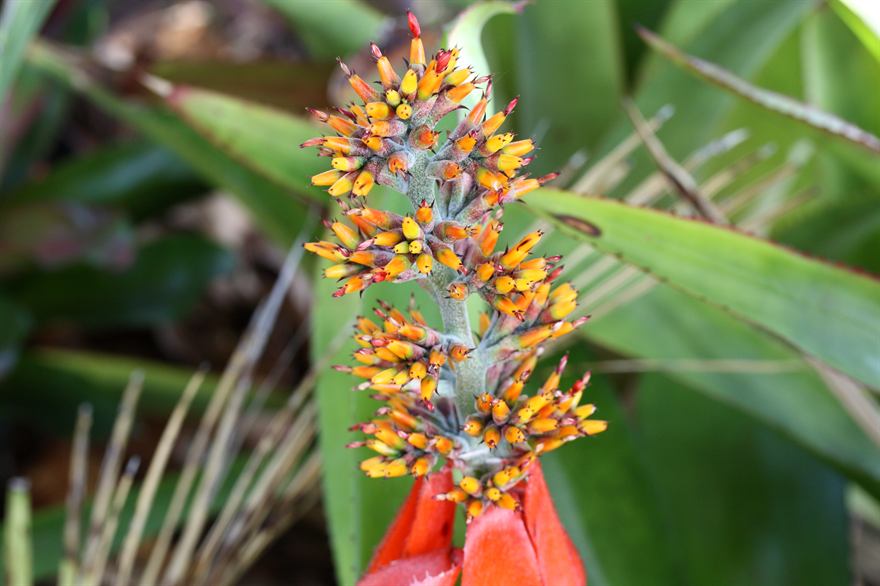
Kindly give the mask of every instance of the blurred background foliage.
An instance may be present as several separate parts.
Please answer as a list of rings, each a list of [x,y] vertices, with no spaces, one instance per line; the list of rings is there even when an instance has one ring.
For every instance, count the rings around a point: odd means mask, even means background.
[[[584,311],[594,315],[574,344],[546,353],[544,364],[569,351],[571,372],[593,369],[592,400],[612,425],[606,434],[553,453],[545,466],[560,513],[587,562],[591,585],[697,584],[880,584],[880,410],[880,284],[880,181],[880,24],[872,0],[536,0],[530,4],[457,0],[149,0],[4,0],[0,24],[0,479],[31,478],[35,578],[49,580],[58,567],[70,448],[78,403],[94,406],[93,461],[99,458],[131,370],[145,373],[143,396],[129,451],[147,459],[192,370],[205,363],[219,373],[258,302],[268,293],[292,242],[321,232],[319,218],[335,212],[327,196],[308,182],[323,163],[297,145],[320,131],[305,117],[304,106],[331,107],[351,99],[333,61],[341,55],[360,73],[371,71],[367,43],[373,39],[399,60],[406,44],[404,10],[412,8],[429,31],[428,46],[457,45],[479,73],[493,72],[496,105],[521,95],[510,125],[542,146],[532,172],[562,171],[553,187],[580,195],[533,193],[530,206],[509,206],[504,224],[507,240],[540,221],[550,232],[546,249],[566,255],[568,275],[582,289]],[[263,583],[354,583],[407,491],[408,481],[369,481],[358,475],[349,427],[376,408],[345,376],[322,367],[314,382],[323,477],[319,507],[299,519],[248,576]],[[361,299],[332,300],[314,262],[306,258],[293,280],[266,351],[287,368],[273,382],[267,413],[322,360],[341,362],[350,350],[333,342],[354,316],[381,299],[405,304],[411,288],[374,287]],[[697,196],[742,231],[781,244],[773,247],[707,224],[608,207],[583,195],[598,195],[694,216],[688,197]],[[598,239],[549,222],[562,211],[604,228]],[[704,67],[671,49],[655,51],[636,31],[636,23],[719,70]],[[218,381],[211,375],[194,408],[203,409]],[[274,361],[261,358],[254,371],[267,377]],[[253,450],[258,438],[243,437],[244,451]],[[144,539],[155,537],[159,523],[150,522]],[[180,469],[183,455],[172,453],[170,467]],[[746,83],[724,88],[730,73]],[[218,511],[228,490],[212,495]]]

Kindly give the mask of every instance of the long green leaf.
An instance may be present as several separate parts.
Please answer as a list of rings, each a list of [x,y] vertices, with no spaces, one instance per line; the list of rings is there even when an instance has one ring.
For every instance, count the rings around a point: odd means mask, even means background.
[[[756,584],[842,585],[848,583],[848,521],[843,499],[845,484],[840,477],[798,448],[745,417],[662,377],[650,376],[640,386],[635,405],[642,434],[641,454],[654,475],[654,493],[664,505],[665,517],[684,576],[681,585],[722,584],[726,586],[748,586]]]
[[[831,5],[839,16],[851,29],[873,55],[878,62],[880,62],[880,15],[871,8],[875,5],[870,0],[832,0]]]
[[[288,60],[266,60],[239,62],[218,59],[190,61],[175,60],[159,62],[149,69],[151,74],[179,86],[193,86],[274,107],[299,115],[306,107],[324,103],[327,99],[327,86],[331,73],[336,69],[335,64],[306,62],[295,62]]]
[[[8,90],[14,79],[22,60],[25,51],[32,38],[38,31],[54,4],[54,0],[14,1],[4,2],[0,19],[0,104],[4,103]]]
[[[168,149],[143,141],[136,141],[123,144],[115,144],[55,166],[46,176],[21,186],[0,200],[0,206],[49,201],[60,201],[107,205],[126,209],[136,216],[145,215],[204,191],[205,186],[193,169]]]
[[[200,89],[187,87],[177,87],[168,99],[171,105],[199,132],[224,152],[228,153],[244,165],[267,177],[280,185],[312,197],[322,204],[327,202],[327,196],[319,190],[310,187],[309,177],[327,167],[323,159],[316,157],[312,149],[303,149],[298,145],[319,133],[317,128],[305,120],[259,104]]]
[[[84,265],[73,266],[50,272],[30,273],[10,282],[8,291],[11,297],[29,309],[39,323],[56,322],[74,322],[87,327],[99,328],[114,325],[142,326],[171,321],[184,315],[198,300],[211,279],[232,269],[233,259],[227,251],[202,238],[193,236],[169,236],[142,247],[132,265],[123,271],[115,272]]]
[[[516,13],[516,6],[512,3],[499,0],[477,3],[462,12],[454,21],[449,31],[446,46],[451,47],[457,47],[461,49],[461,56],[458,63],[459,67],[470,66],[476,75],[480,76],[490,74],[489,65],[483,50],[482,37],[483,31],[487,24],[496,16]],[[479,99],[478,92],[474,92],[461,103],[467,107],[473,106]],[[499,105],[490,102],[490,107]]]
[[[607,253],[615,255],[708,302],[728,309],[742,318],[778,335],[793,345],[873,387],[880,387],[880,362],[877,355],[877,342],[880,331],[880,281],[806,257],[764,241],[726,229],[656,211],[630,207],[614,201],[585,198],[554,190],[544,190],[532,201],[535,207],[548,214],[563,228]]]
[[[721,68],[707,61],[684,53],[652,32],[642,29],[639,34],[654,48],[671,60],[697,76],[762,107],[794,119],[833,136],[850,142],[876,154],[880,154],[880,138],[865,130],[830,113],[815,108],[786,96],[757,87]]]
[[[266,233],[282,245],[289,246],[302,227],[304,219],[303,203],[292,196],[290,190],[243,165],[233,157],[219,149],[166,108],[124,101],[80,68],[72,57],[47,45],[35,45],[28,56],[29,62],[69,86],[81,92],[103,109],[134,127],[148,137],[174,151],[214,184],[230,191],[248,208]],[[307,194],[309,173],[304,170],[296,194]]]
[[[588,571],[589,583],[594,586],[625,586],[681,584],[672,563],[674,547],[668,546],[660,508],[649,486],[649,477],[637,443],[638,432],[628,421],[620,403],[603,377],[594,377],[585,395],[585,400],[598,406],[597,417],[610,421],[606,433],[588,441],[574,442],[541,459],[559,515],[580,552]],[[588,370],[590,364],[585,353],[576,349],[569,357],[567,371],[576,374]],[[548,357],[541,361],[547,375],[556,362]],[[540,373],[536,373],[537,380],[543,380]]]
[[[877,253],[880,248],[880,207],[875,199],[865,198],[837,199],[829,198],[815,204],[802,207],[778,222],[773,231],[773,238],[811,254],[820,254],[826,258],[880,274],[880,257]]]
[[[726,0],[707,2],[699,0],[680,0],[672,9],[661,30],[665,34],[668,27],[671,36],[691,53],[700,55],[747,79],[758,70],[799,23],[804,15],[818,4],[818,0],[778,0],[771,2],[760,0]],[[733,99],[720,99],[717,90],[684,72],[669,61],[654,60],[647,67],[634,93],[638,108],[649,116],[668,104],[676,108],[676,116],[664,126],[661,138],[672,156],[678,158],[704,145],[716,135],[716,128],[734,104]],[[622,119],[602,142],[599,152],[608,152],[632,131],[631,123]],[[629,188],[653,170],[653,165],[645,156],[634,160],[632,179],[623,183],[623,189]]]
[[[16,367],[0,385],[0,399],[6,412],[15,413],[17,417],[34,419],[35,423],[55,432],[69,424],[69,417],[80,404],[88,402],[94,406],[96,426],[99,432],[106,431],[112,424],[122,392],[134,370],[144,372],[144,387],[140,410],[151,416],[163,416],[170,412],[192,375],[190,370],[139,358],[133,358],[102,353],[42,348],[32,348],[23,353]],[[196,411],[205,405],[217,383],[216,377],[208,376],[194,403]]]
[[[541,154],[529,169],[538,174],[559,169],[578,151],[592,150],[619,115],[624,82],[623,63],[614,2],[569,2],[563,12],[555,2],[537,2],[526,7],[517,21],[518,28],[516,44],[520,101],[519,105],[518,128],[524,136],[540,136]]]
[[[31,319],[26,310],[0,294],[0,323],[5,324],[0,333],[0,380],[14,366],[18,358],[20,345],[31,327]]]
[[[298,35],[302,38],[314,58],[331,59],[365,49],[370,41],[374,40],[378,41],[385,18],[368,3],[361,0],[263,0],[269,5],[286,17],[294,26]]]
[[[873,96],[880,88],[880,61],[874,59],[847,27],[830,11],[817,11],[804,20],[801,43],[804,85],[804,100],[813,106],[838,115],[876,136],[880,136],[880,111]],[[841,141],[831,141],[823,155],[818,168],[821,191],[820,196],[841,198],[873,194],[880,197],[880,170],[876,151],[866,151]],[[864,189],[859,185],[861,178],[872,184],[870,189]],[[852,91],[855,84],[860,89]]]

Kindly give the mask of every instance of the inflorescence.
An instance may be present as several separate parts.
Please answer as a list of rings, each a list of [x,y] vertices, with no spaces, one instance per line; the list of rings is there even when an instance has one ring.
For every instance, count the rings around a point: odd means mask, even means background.
[[[500,112],[486,116],[492,78],[475,76],[469,68],[457,68],[459,49],[441,50],[427,61],[418,22],[411,12],[408,16],[412,37],[407,71],[401,77],[375,43],[370,46],[381,81],[375,87],[339,62],[352,88],[363,101],[331,114],[311,109],[314,118],[326,124],[336,133],[307,141],[301,146],[318,147],[320,156],[331,157],[331,169],[311,178],[340,203],[344,220],[325,222],[337,240],[306,243],[306,249],[334,263],[323,274],[342,283],[333,296],[360,292],[379,282],[419,281],[434,297],[443,316],[444,329],[432,329],[412,302],[406,313],[382,302],[375,312],[378,322],[360,316],[356,328],[355,365],[336,368],[366,380],[359,386],[384,403],[373,420],[356,426],[368,439],[350,445],[369,448],[378,454],[363,461],[360,468],[370,477],[424,476],[445,462],[457,472],[458,486],[439,498],[464,503],[470,519],[490,504],[512,509],[520,507],[517,485],[526,475],[534,458],[576,438],[598,434],[608,426],[605,421],[590,419],[596,407],[581,403],[589,372],[564,391],[558,387],[566,358],[533,393],[524,392],[545,343],[577,329],[587,318],[567,320],[577,306],[577,291],[567,282],[558,283],[561,256],[530,256],[543,235],[539,230],[528,234],[511,247],[498,247],[503,207],[556,177],[556,173],[535,179],[518,172],[531,162],[535,142],[498,131],[517,103],[515,98]],[[366,206],[365,198],[377,183],[408,196],[413,212],[404,216]],[[442,140],[437,123],[450,114],[464,108],[461,101],[482,87],[482,97]],[[491,308],[480,316],[476,334],[472,336],[464,301],[476,292]]]

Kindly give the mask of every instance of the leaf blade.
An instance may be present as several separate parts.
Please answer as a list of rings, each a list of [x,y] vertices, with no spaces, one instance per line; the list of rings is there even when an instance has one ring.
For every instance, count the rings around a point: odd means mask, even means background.
[[[624,260],[669,281],[691,294],[728,309],[740,317],[767,329],[793,345],[873,387],[880,387],[880,361],[872,353],[880,327],[880,283],[868,277],[799,255],[768,242],[726,229],[652,210],[631,207],[614,201],[579,197],[559,191],[545,190],[532,201],[538,209],[553,216],[565,229],[608,253],[621,255]]]
[[[4,103],[8,91],[14,79],[23,58],[26,48],[32,37],[36,35],[41,25],[48,15],[54,4],[54,0],[46,0],[39,2],[5,2],[0,17],[0,104]]]
[[[684,53],[655,34],[645,29],[640,29],[639,33],[646,42],[673,62],[695,75],[720,87],[725,90],[748,100],[764,108],[803,123],[837,138],[845,140],[880,156],[880,138],[865,130],[833,114],[817,109],[786,96],[754,86],[743,79],[707,61]]]

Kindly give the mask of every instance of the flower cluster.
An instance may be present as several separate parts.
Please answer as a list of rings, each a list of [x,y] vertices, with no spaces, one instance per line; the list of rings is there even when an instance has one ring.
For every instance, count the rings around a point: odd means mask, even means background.
[[[455,473],[455,484],[434,498],[463,504],[471,520],[493,505],[513,511],[521,509],[523,486],[537,457],[571,440],[605,431],[605,421],[590,419],[596,407],[581,403],[589,373],[564,390],[559,387],[565,358],[537,390],[524,392],[546,343],[578,328],[587,318],[569,319],[577,305],[577,291],[568,283],[559,283],[561,256],[531,256],[544,234],[532,231],[511,246],[500,248],[503,206],[526,195],[557,175],[532,178],[520,172],[530,163],[535,142],[499,130],[518,100],[493,115],[486,113],[492,81],[458,65],[459,49],[441,50],[427,60],[417,19],[410,13],[411,47],[406,71],[401,76],[377,46],[370,45],[379,75],[379,85],[371,85],[340,61],[352,89],[364,101],[329,113],[312,110],[313,115],[336,133],[303,143],[331,159],[331,169],[313,177],[341,206],[342,219],[325,222],[336,241],[308,242],[306,249],[334,263],[323,274],[342,283],[334,296],[361,292],[375,283],[417,281],[435,297],[446,327],[432,328],[412,303],[406,313],[380,301],[374,319],[359,317],[356,329],[355,365],[336,368],[365,380],[358,386],[383,403],[372,420],[356,426],[367,438],[350,446],[368,448],[377,454],[363,461],[360,468],[370,477],[425,476],[444,466]],[[378,184],[408,196],[412,213],[402,215],[369,207],[364,198]],[[480,317],[476,337],[470,331],[464,300],[477,293],[490,309]],[[459,109],[466,113],[441,141],[438,122]],[[469,110],[462,106],[463,99],[481,89],[482,95]]]

